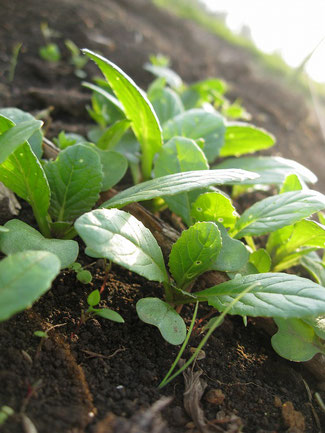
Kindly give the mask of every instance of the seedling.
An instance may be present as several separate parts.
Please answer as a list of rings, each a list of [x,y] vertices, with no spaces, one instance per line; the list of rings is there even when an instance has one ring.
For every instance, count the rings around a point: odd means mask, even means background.
[[[89,284],[92,280],[92,276],[90,272],[88,270],[84,269],[80,263],[74,262],[70,267],[70,269],[76,272],[76,276],[77,280],[81,282],[83,284]]]
[[[107,308],[93,308],[100,303],[100,294],[99,290],[95,290],[90,293],[88,297],[87,296],[88,310],[82,311],[81,316],[81,323],[83,324],[92,317],[97,316],[116,322],[120,323],[124,323],[124,319],[116,312]]]
[[[8,418],[14,414],[14,410],[11,407],[4,405],[1,407],[0,408],[0,426],[4,424]]]
[[[71,57],[70,58],[70,62],[75,68],[75,75],[79,77],[80,78],[85,78],[87,74],[86,73],[83,69],[87,63],[88,62],[88,58],[82,55],[81,54],[79,49],[75,43],[71,40],[66,40],[65,43],[66,46],[70,52]]]
[[[47,45],[43,46],[39,49],[39,54],[42,59],[52,63],[57,63],[61,58],[61,53],[59,48],[57,44],[53,43],[48,43]]]

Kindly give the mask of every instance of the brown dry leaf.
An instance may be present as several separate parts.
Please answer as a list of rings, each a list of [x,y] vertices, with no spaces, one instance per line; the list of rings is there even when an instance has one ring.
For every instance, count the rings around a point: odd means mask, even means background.
[[[14,194],[14,193],[7,188],[0,182],[0,220],[4,220],[3,221],[7,220],[12,216],[18,215],[21,208],[21,207]]]
[[[290,401],[286,401],[282,406],[282,416],[285,424],[288,429],[288,433],[304,433],[305,431],[305,421],[304,417],[301,412],[295,410],[292,402]]]
[[[118,417],[111,413],[107,415],[104,419],[97,424],[95,433],[170,433],[166,423],[161,419],[160,412],[172,401],[172,397],[163,397],[152,405],[149,409],[140,411],[133,415],[129,420],[122,417]]]

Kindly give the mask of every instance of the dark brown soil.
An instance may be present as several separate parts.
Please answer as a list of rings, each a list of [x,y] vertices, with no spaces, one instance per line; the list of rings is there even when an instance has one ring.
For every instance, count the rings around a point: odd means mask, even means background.
[[[92,265],[89,258],[83,257],[84,264],[89,264],[94,278],[90,285],[83,286],[67,271],[58,277],[51,291],[29,310],[0,325],[0,404],[12,407],[16,413],[0,429],[4,433],[31,433],[23,423],[22,412],[32,421],[39,433],[182,432],[198,431],[183,405],[184,381],[182,375],[161,391],[157,387],[175,358],[178,349],[165,343],[156,329],[138,321],[134,305],[140,297],[162,295],[162,288],[114,265],[109,276],[102,303],[121,313],[127,323],[118,324],[102,319],[91,319],[78,329],[80,315],[90,291],[101,286],[105,274],[97,262]],[[314,170],[320,179],[318,189],[325,190],[325,173],[322,167],[325,150],[317,122],[303,96],[296,94],[273,78],[264,75],[249,55],[200,29],[158,10],[145,0],[48,1],[32,0],[0,0],[0,90],[2,106],[15,106],[36,112],[52,106],[52,121],[47,124],[49,138],[63,128],[68,131],[84,133],[90,121],[85,109],[89,97],[66,61],[68,54],[64,47],[64,39],[71,39],[78,45],[99,51],[118,64],[142,86],[146,87],[152,77],[141,68],[149,54],[160,52],[170,56],[174,67],[187,82],[214,75],[223,78],[231,85],[230,97],[240,97],[253,116],[253,122],[271,131],[279,140],[274,152],[297,160]],[[276,355],[270,345],[268,336],[250,321],[245,329],[240,317],[227,318],[205,347],[205,358],[197,362],[193,370],[202,369],[201,379],[208,384],[201,401],[205,417],[211,422],[208,431],[247,432],[320,432],[324,417],[315,402],[310,403],[308,390],[321,392],[316,382],[300,365],[287,362]],[[62,33],[58,41],[65,56],[59,65],[50,65],[39,58],[37,52],[43,42],[40,30],[41,21],[48,21],[49,27]],[[24,42],[12,84],[7,79],[12,49],[16,42]],[[162,412],[162,419],[169,425],[164,428],[158,412],[148,409],[163,396],[172,396],[173,400]],[[54,326],[43,344],[32,333],[39,329],[47,330]],[[196,347],[202,336],[193,336],[189,347]],[[89,77],[97,72],[93,64],[86,67]],[[192,314],[189,307],[185,312],[188,323]],[[199,314],[202,318],[209,311],[202,308]]]

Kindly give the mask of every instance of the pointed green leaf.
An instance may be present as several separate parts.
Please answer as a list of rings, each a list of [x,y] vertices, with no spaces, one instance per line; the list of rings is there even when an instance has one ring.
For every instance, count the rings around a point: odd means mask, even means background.
[[[209,165],[203,152],[193,140],[181,137],[174,137],[164,145],[159,153],[155,162],[154,171],[155,179],[166,175],[188,171],[201,170],[209,170]],[[191,211],[191,206],[194,200],[205,190],[197,190],[177,195],[170,197],[165,197],[165,200],[171,211],[182,217],[184,221],[188,226],[192,224]]]
[[[13,121],[15,125],[17,125],[23,122],[30,121],[36,121],[36,119],[29,113],[14,107],[0,108],[0,115],[2,115]],[[41,130],[39,128],[27,139],[32,149],[36,156],[40,159],[42,155],[42,149],[43,135]]]
[[[123,191],[101,205],[101,207],[121,207],[133,202],[149,200],[153,198],[171,196],[177,194],[207,187],[214,185],[236,184],[241,182],[241,180],[256,175],[242,170],[200,170],[174,174],[147,181],[127,189]]]
[[[56,160],[48,163],[45,167],[45,171],[51,188],[51,205],[49,211],[52,217],[59,221],[71,221],[83,213],[92,208],[98,199],[102,186],[102,177],[103,177],[100,159],[97,153],[83,144],[77,144],[67,148],[61,152]]]
[[[11,255],[4,259],[0,263],[0,321],[8,319],[13,315],[27,308],[49,289],[53,280],[59,272],[60,268],[60,261],[54,254],[43,251],[26,251],[24,252]]]
[[[311,183],[317,183],[317,176],[308,169],[294,160],[287,159],[280,157],[271,157],[261,156],[259,157],[252,157],[230,158],[213,167],[215,169],[220,169],[239,168],[250,171],[255,172],[261,176],[253,182],[243,181],[243,184],[252,184],[256,183],[265,184],[282,184],[288,174],[297,174],[304,182]]]
[[[83,50],[97,65],[101,70],[119,100],[123,106],[127,118],[132,121],[132,127],[137,138],[141,146],[142,152],[142,169],[145,180],[151,178],[151,169],[154,156],[159,150],[162,145],[162,137],[160,125],[157,117],[151,105],[144,92],[119,68],[114,64],[103,57],[96,54],[88,50]]]
[[[275,322],[278,327],[277,334],[273,335],[271,341],[273,349],[281,356],[292,361],[301,362],[310,360],[315,354],[320,353],[325,354],[325,346],[321,339],[316,335],[313,328],[302,320],[300,319],[288,319],[274,318]]]
[[[194,280],[200,275],[211,268],[212,263],[214,262],[220,251],[222,243],[220,232],[216,224],[209,222],[198,222],[192,226],[187,230],[183,231],[180,237],[173,245],[169,258],[169,269],[178,287],[184,289],[188,286],[190,282]]]
[[[87,302],[90,307],[93,307],[100,303],[100,294],[99,290],[94,290],[89,294],[87,298]]]
[[[307,190],[288,192],[281,194],[266,198],[256,203],[245,211],[238,220],[231,234],[237,238],[248,236],[260,235],[271,232],[299,221],[307,217],[316,212],[325,208],[325,196],[317,191]]]
[[[181,136],[195,140],[200,139],[204,139],[204,146],[203,150],[209,162],[213,162],[218,155],[221,148],[224,142],[224,135],[225,129],[224,120],[222,116],[216,112],[208,112],[202,109],[191,109],[174,117],[164,124],[163,131],[164,139],[168,140],[175,136]]]
[[[105,308],[102,309],[98,309],[100,310],[96,311],[96,316],[99,316],[112,321],[119,323],[123,323],[125,322],[121,315],[118,313],[112,310]]]
[[[100,149],[105,150],[113,150],[115,146],[120,140],[129,128],[131,123],[128,119],[124,119],[117,121],[104,132],[96,144]]]
[[[211,221],[218,222],[222,223],[225,228],[233,227],[235,223],[239,216],[236,211],[231,202],[231,200],[221,193],[217,192],[209,192],[199,196],[195,202],[192,206],[191,214],[195,221]]]
[[[306,187],[302,180],[295,174],[291,174],[287,175],[283,183],[279,193],[281,194],[287,192],[301,190],[305,188],[307,188]]]
[[[43,122],[36,120],[25,121],[14,126],[13,122],[9,121],[5,118],[3,118],[3,122],[1,123],[0,148],[0,163],[2,163],[18,148],[22,145],[37,131],[41,128]]]
[[[138,301],[136,305],[137,314],[143,322],[156,326],[159,330],[163,338],[169,343],[175,345],[179,345],[185,340],[186,334],[186,327],[184,322],[180,315],[168,304],[157,298],[143,298]]]
[[[267,248],[271,251],[273,266],[273,268],[276,272],[289,267],[297,263],[302,255],[306,254],[311,250],[306,247],[325,248],[325,226],[311,220],[302,220],[296,224],[286,231],[286,236],[280,231],[271,234],[268,241]]]
[[[240,122],[235,122],[227,124],[224,141],[224,144],[220,150],[220,156],[224,157],[227,156],[238,156],[247,153],[252,153],[256,151],[268,148],[275,144],[275,138],[269,133],[264,130],[253,125]]]
[[[205,290],[195,293],[199,301],[206,301],[220,311],[222,311],[235,299],[237,295],[250,286],[257,284],[251,291],[243,296],[231,309],[230,314],[237,314],[245,316],[257,316],[291,318],[299,318],[322,314],[325,312],[325,291],[323,287],[307,279],[293,275],[282,273],[265,273],[238,277]]]
[[[75,223],[75,227],[78,233],[87,245],[86,253],[92,257],[106,258],[118,264],[151,280],[162,282],[167,282],[168,278],[161,250],[151,232],[139,221],[134,217],[126,212],[115,209],[99,209],[82,215]]]
[[[6,222],[5,227],[10,230],[6,233],[0,233],[0,250],[7,255],[28,250],[48,251],[58,256],[61,263],[61,269],[69,267],[77,258],[79,250],[78,243],[72,240],[51,239],[47,239],[35,229],[22,221],[15,219]]]

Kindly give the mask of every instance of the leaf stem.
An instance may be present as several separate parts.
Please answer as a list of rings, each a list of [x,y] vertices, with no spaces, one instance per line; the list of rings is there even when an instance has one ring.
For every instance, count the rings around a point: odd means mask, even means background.
[[[51,233],[49,224],[47,218],[40,214],[38,209],[37,206],[33,205],[32,206],[33,214],[34,214],[36,221],[41,232],[46,238],[51,238]]]

